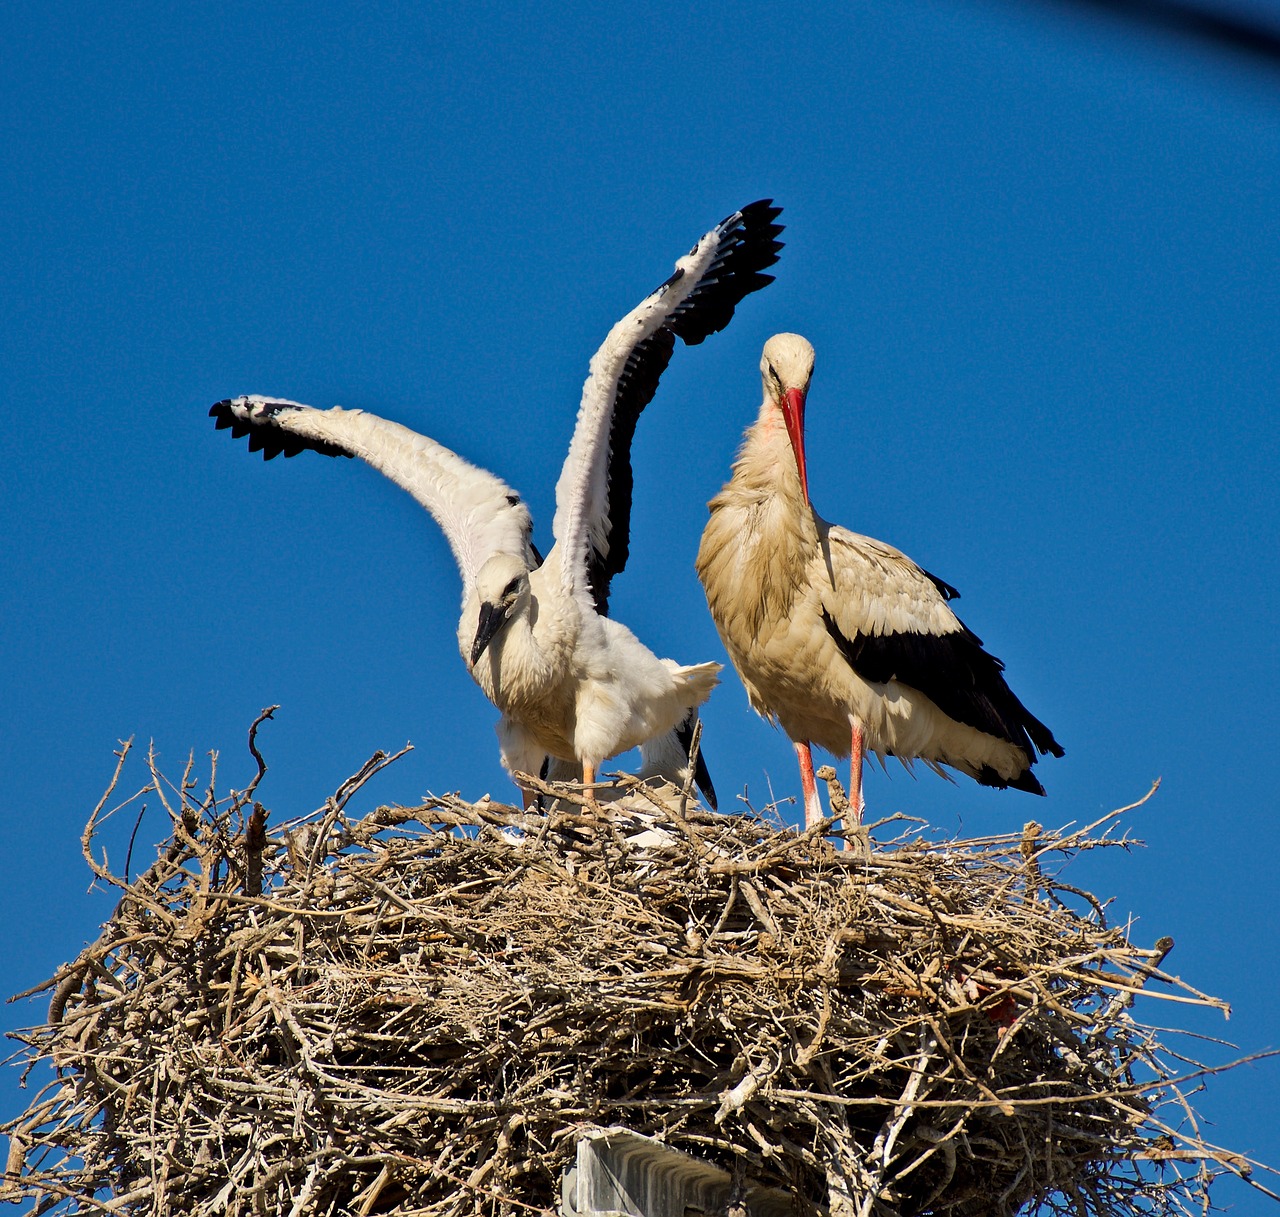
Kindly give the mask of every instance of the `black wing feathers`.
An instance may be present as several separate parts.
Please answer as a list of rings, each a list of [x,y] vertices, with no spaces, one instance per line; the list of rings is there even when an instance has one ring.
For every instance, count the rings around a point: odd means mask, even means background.
[[[959,591],[938,577],[927,571],[920,572],[933,584],[945,601],[950,601],[960,597]]]
[[[307,439],[274,425],[275,418],[283,411],[291,407],[282,405],[264,408],[252,421],[233,413],[232,399],[216,402],[210,409],[209,416],[214,418],[216,429],[230,428],[234,439],[249,435],[249,448],[251,452],[262,451],[264,460],[270,460],[282,453],[287,457],[292,457],[305,450],[311,450],[332,457],[352,457],[351,453],[332,443]]]
[[[588,581],[598,613],[607,615],[611,578],[624,569],[629,555],[629,527],[633,486],[630,450],[639,416],[655,395],[658,383],[673,354],[676,336],[690,346],[727,327],[738,304],[749,294],[771,283],[775,277],[762,272],[777,261],[783,243],[777,239],[784,227],[775,221],[782,211],[767,198],[743,207],[722,235],[714,260],[695,288],[658,331],[635,346],[627,360],[617,386],[609,439],[608,487],[610,530],[607,557],[592,551],[588,556]],[[684,270],[678,270],[656,290],[661,291],[684,279]]]
[[[740,209],[737,222],[723,233],[715,259],[694,290],[675,311],[666,326],[688,345],[697,345],[710,335],[724,329],[733,317],[736,306],[745,296],[771,283],[775,277],[761,272],[777,262],[783,243],[777,239],[784,227],[775,222],[782,210],[766,198]]]
[[[629,525],[634,481],[630,455],[637,422],[644,408],[653,399],[660,377],[668,365],[674,349],[674,335],[664,327],[634,348],[619,379],[609,438],[609,464],[607,476],[610,525],[608,555],[601,555],[593,549],[588,556],[587,578],[598,614],[607,616],[611,579],[625,568],[629,555]]]
[[[927,695],[950,718],[1020,747],[1032,762],[1038,753],[1063,756],[1063,750],[1047,727],[1028,711],[1004,681],[1002,661],[983,650],[981,640],[966,627],[949,635],[904,632],[879,635],[856,635],[851,639],[843,634],[834,620],[824,611],[823,618],[826,629],[851,667],[863,680],[878,684],[896,680]],[[1028,773],[1009,783],[990,770],[978,777],[981,784],[1007,786],[1043,793],[1038,782]]]
[[[718,809],[717,799],[713,783],[704,759],[704,755],[700,747],[695,761],[694,778],[696,785],[703,794],[708,806],[714,811]],[[691,708],[679,725],[674,729],[676,736],[687,757],[691,752],[693,740],[693,724],[696,711]]]

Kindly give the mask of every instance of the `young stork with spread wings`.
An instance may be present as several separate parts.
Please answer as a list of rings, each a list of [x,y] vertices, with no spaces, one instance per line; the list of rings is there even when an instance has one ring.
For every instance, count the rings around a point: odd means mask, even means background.
[[[663,284],[614,326],[592,360],[568,453],[556,487],[555,543],[544,562],[533,545],[531,514],[519,495],[500,479],[425,436],[361,410],[322,410],[280,399],[250,395],[217,402],[209,414],[266,459],[310,449],[331,456],[359,457],[403,488],[431,513],[446,535],[462,576],[463,606],[458,632],[460,651],[473,678],[501,712],[498,730],[502,762],[509,772],[537,774],[547,756],[579,765],[588,792],[603,760],[683,727],[718,681],[719,663],[685,666],[655,656],[628,628],[607,616],[611,579],[626,566],[632,487],[630,449],[636,425],[673,353],[676,337],[691,346],[727,326],[742,298],[773,281],[763,270],[778,261],[780,209],[763,199],[739,210],[704,235]]]

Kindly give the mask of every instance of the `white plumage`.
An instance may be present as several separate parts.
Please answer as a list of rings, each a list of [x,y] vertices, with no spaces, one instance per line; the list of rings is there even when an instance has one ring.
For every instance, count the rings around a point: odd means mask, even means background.
[[[856,815],[861,809],[862,751],[959,770],[985,785],[1045,793],[1030,771],[1038,752],[1063,755],[1049,730],[1029,713],[1004,681],[1001,662],[986,652],[948,605],[959,593],[890,546],[831,524],[818,515],[809,501],[804,449],[804,408],[814,361],[813,347],[797,334],[778,334],[765,343],[761,364],[764,393],[758,420],[747,430],[729,482],[712,501],[696,564],[717,627],[756,712],[779,723],[792,740],[800,763],[807,824],[821,818],[810,746],[813,742],[838,756],[851,755],[850,804]]]
[[[637,419],[653,395],[678,338],[693,345],[727,325],[742,297],[773,280],[762,270],[777,261],[778,209],[765,199],[735,213],[702,238],[661,286],[613,328],[591,363],[572,440],[556,489],[555,546],[542,562],[531,541],[531,514],[512,487],[429,438],[360,410],[322,410],[280,399],[249,396],[218,402],[210,411],[219,426],[250,437],[250,449],[290,456],[304,449],[362,458],[410,493],[437,520],[448,540],[463,580],[463,604],[458,633],[459,648],[474,679],[502,713],[498,728],[502,761],[510,772],[537,773],[547,755],[576,763],[589,785],[603,760],[679,727],[718,681],[719,663],[684,666],[655,656],[625,626],[607,616],[610,581],[627,559],[631,492],[630,447]]]

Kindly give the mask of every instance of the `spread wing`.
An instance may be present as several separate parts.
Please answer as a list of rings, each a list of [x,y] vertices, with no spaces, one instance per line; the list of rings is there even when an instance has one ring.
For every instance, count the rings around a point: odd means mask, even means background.
[[[949,717],[1022,748],[1031,762],[1038,752],[1064,755],[1050,731],[1028,711],[1005,682],[1003,662],[985,651],[981,641],[953,612],[948,602],[959,595],[954,588],[921,568],[893,547],[836,526],[827,526],[823,539],[827,571],[822,586],[823,619],[828,632],[853,670],[870,684],[896,680],[925,694]],[[1029,772],[1024,779],[1039,787]]]
[[[624,568],[628,555],[632,491],[631,444],[639,415],[651,400],[673,353],[676,337],[693,346],[728,325],[740,300],[774,280],[763,271],[778,260],[781,209],[762,199],[734,213],[701,238],[660,287],[615,325],[590,363],[574,434],[557,486],[553,529],[568,589],[606,616],[612,577]]]
[[[358,457],[387,476],[427,509],[444,531],[462,576],[464,602],[482,565],[494,553],[508,553],[526,562],[531,569],[539,564],[531,543],[532,520],[526,504],[503,481],[434,441],[399,424],[359,410],[320,410],[296,402],[259,396],[244,396],[218,402],[209,410],[219,429],[230,428],[234,437],[249,436],[249,451],[261,450],[266,461],[283,452],[288,457],[307,449],[331,456]]]

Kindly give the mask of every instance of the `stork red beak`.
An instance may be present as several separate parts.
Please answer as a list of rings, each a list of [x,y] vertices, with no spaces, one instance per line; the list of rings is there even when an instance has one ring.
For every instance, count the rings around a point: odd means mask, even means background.
[[[803,389],[791,388],[784,391],[782,406],[782,410],[787,431],[792,445],[802,489],[806,503],[810,502],[807,484],[804,441],[804,427],[805,393]]]

